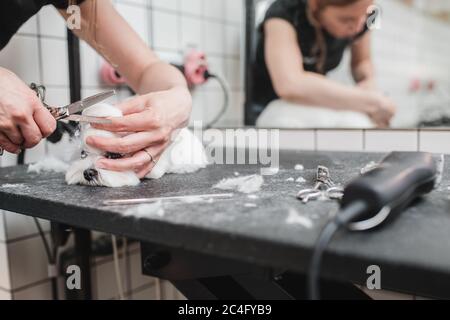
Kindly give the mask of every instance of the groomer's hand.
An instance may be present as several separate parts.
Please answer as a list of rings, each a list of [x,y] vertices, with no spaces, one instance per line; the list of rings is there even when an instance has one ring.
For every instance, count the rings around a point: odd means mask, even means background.
[[[44,107],[34,91],[32,90],[12,72],[6,69],[0,67],[0,147],[11,153],[20,153],[22,148],[31,148],[38,144],[42,139],[47,137],[56,129],[56,121],[49,111]]]
[[[396,112],[396,107],[392,100],[379,93],[371,92],[370,94],[372,97],[372,102],[366,112],[378,128],[388,128],[392,119]]]
[[[145,177],[152,169],[162,153],[170,143],[174,130],[187,126],[192,106],[192,99],[187,87],[179,86],[166,91],[156,92],[136,97],[117,106],[122,110],[124,117],[111,118],[112,124],[100,124],[92,125],[96,128],[123,134],[123,137],[117,138],[89,137],[86,142],[90,145],[106,152],[110,152],[129,155],[125,158],[112,160],[102,159],[97,162],[97,167],[115,171],[135,171],[140,178]]]

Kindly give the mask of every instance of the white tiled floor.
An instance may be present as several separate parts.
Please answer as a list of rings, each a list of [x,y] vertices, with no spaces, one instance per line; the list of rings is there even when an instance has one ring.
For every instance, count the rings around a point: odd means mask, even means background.
[[[11,279],[11,289],[20,288],[47,279],[47,259],[43,244],[39,237],[34,237],[32,238],[8,244],[8,249],[10,265]]]
[[[0,289],[0,300],[11,300],[11,295],[9,291],[5,291]]]
[[[6,232],[4,222],[4,214],[2,210],[0,210],[0,243],[5,241],[6,239]]]
[[[46,281],[42,283],[32,287],[16,291],[13,294],[13,299],[16,300],[50,300],[52,299],[51,290],[51,285],[50,281]]]
[[[6,243],[2,242],[0,242],[0,292],[1,294],[2,290],[7,290],[11,288],[10,277],[9,270],[10,272],[8,254],[8,249]]]
[[[33,218],[23,215],[15,213],[8,212],[4,212],[5,218],[5,222],[7,227],[6,234],[8,241],[14,240],[20,238],[38,234],[37,228]],[[39,219],[40,223],[44,231],[48,231],[50,228],[50,223],[47,221]]]
[[[372,290],[364,289],[363,291],[373,299],[376,300],[413,300],[414,296],[390,291],[380,290]]]

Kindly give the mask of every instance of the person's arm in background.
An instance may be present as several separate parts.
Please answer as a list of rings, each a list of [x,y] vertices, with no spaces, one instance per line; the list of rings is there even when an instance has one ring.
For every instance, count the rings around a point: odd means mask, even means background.
[[[366,32],[361,38],[354,42],[351,48],[351,64],[352,76],[358,87],[371,90],[376,90],[376,85],[374,77],[374,69],[371,56],[371,36],[370,32]]]
[[[276,93],[282,99],[300,104],[332,108],[340,110],[349,110],[362,112],[368,114],[378,127],[387,127],[395,109],[390,100],[380,94],[356,87],[347,86],[328,79],[322,75],[305,71],[303,67],[302,53],[297,41],[297,34],[292,25],[283,19],[274,18],[267,21],[264,26],[265,30],[265,58]]]
[[[93,1],[86,1],[81,4],[82,25],[80,30],[74,32],[81,38],[86,41],[112,64],[121,75],[127,79],[128,83],[139,95],[119,105],[125,116],[121,118],[114,118],[111,125],[99,125],[95,127],[111,131],[132,133],[122,138],[112,139],[93,137],[86,142],[105,151],[131,155],[131,157],[114,160],[101,160],[97,165],[106,169],[122,171],[127,170],[135,170],[141,178],[145,176],[154,166],[147,153],[141,150],[145,149],[157,160],[169,143],[173,131],[188,124],[192,105],[192,99],[183,76],[177,69],[159,59],[122,17],[118,13],[110,1],[97,1],[97,13],[95,17],[92,8]],[[66,18],[68,17],[64,10],[59,11]],[[92,24],[96,24],[96,28],[92,28]]]

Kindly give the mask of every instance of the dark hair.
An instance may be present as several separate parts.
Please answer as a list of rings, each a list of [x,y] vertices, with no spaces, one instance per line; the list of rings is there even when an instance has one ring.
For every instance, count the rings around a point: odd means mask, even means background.
[[[310,5],[308,5],[307,12],[307,16],[309,21],[314,27],[316,31],[316,42],[312,49],[312,53],[317,59],[316,67],[319,73],[324,73],[326,59],[327,53],[327,48],[324,33],[319,21],[318,18],[319,13],[327,6],[333,6],[344,7],[355,3],[362,0],[317,0],[317,6],[314,11],[312,9]]]

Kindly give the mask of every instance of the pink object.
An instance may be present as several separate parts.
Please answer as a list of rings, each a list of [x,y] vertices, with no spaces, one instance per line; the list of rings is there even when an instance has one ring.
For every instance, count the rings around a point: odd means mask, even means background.
[[[186,55],[184,63],[184,73],[189,85],[189,86],[198,85],[205,83],[207,79],[208,64],[207,63],[205,53],[193,50]]]
[[[429,92],[434,91],[435,87],[436,87],[436,83],[435,80],[430,80],[427,84],[427,88]]]
[[[420,91],[422,85],[420,79],[416,78],[413,78],[410,83],[410,84],[409,88],[410,92],[416,92]]]
[[[126,83],[126,79],[119,75],[113,67],[109,64],[105,62],[102,66],[100,71],[102,80],[105,84],[113,86],[119,86]]]

